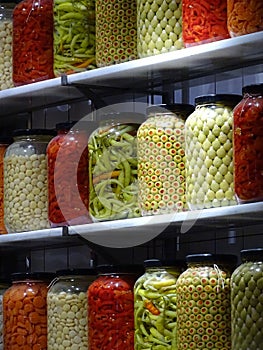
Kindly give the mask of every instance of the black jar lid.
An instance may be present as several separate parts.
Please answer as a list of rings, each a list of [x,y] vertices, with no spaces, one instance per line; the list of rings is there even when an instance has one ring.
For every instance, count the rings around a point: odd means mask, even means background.
[[[247,85],[242,88],[242,94],[249,93],[258,93],[263,92],[263,83],[261,84],[257,84]]]
[[[201,105],[207,103],[220,103],[224,104],[224,103],[232,105],[235,105],[241,101],[242,97],[242,95],[232,94],[209,94],[207,95],[197,96],[195,99],[195,105]]]
[[[253,249],[247,249],[241,250],[240,254],[242,263],[243,262],[248,261],[262,261],[263,259],[263,248],[255,248]]]
[[[164,104],[154,105],[147,107],[146,112],[147,110],[147,114],[156,113],[165,113],[167,110],[174,113],[181,113],[185,118],[187,117],[193,112],[195,108],[194,106],[190,104],[179,103],[175,103],[173,104]]]
[[[47,135],[54,136],[56,135],[56,131],[53,129],[17,129],[12,132],[13,137],[21,136],[32,135]]]
[[[55,277],[56,276],[55,273],[49,272],[14,272],[16,273],[12,273],[10,277],[11,279],[11,281],[16,281],[31,280],[48,281],[52,281]]]
[[[144,264],[143,262],[145,268],[156,267],[163,267],[163,265],[160,259],[148,259],[144,260]]]
[[[231,264],[235,265],[237,262],[237,256],[230,254],[218,254],[205,253],[201,254],[195,254],[187,255],[186,258],[186,263],[200,263],[204,262],[219,264]]]
[[[56,271],[56,275],[59,277],[60,276],[78,276],[82,275],[84,276],[93,275],[97,275],[97,270],[94,268],[74,268],[72,269],[63,269]]]

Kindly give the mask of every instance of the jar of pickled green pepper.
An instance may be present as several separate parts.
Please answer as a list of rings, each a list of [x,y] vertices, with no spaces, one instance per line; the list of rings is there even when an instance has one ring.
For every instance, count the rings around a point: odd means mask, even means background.
[[[227,206],[236,204],[234,189],[233,172],[233,150],[232,137],[233,109],[237,103],[241,100],[242,96],[230,94],[210,94],[212,95],[199,96],[195,98],[196,109],[188,118],[185,124],[186,170],[186,198],[187,204],[190,209],[198,209]]]
[[[177,290],[177,328],[178,350],[189,349],[195,348],[200,350],[201,348],[226,350],[231,349],[231,322],[230,317],[231,313],[230,296],[230,282],[231,272],[229,267],[236,263],[236,256],[230,255],[196,254],[186,256],[187,269],[179,276],[176,284]]]
[[[137,130],[141,124],[145,119],[142,114],[125,112],[126,113],[114,113],[104,116],[105,120],[101,121],[99,127],[90,135],[88,144],[89,154],[89,213],[94,221],[104,221],[135,217],[140,216],[138,205],[137,163]]]
[[[144,260],[145,273],[138,278],[134,286],[134,322],[135,328],[134,349],[136,350],[157,349],[162,347],[168,350],[172,350],[177,349],[176,330],[176,322],[177,318],[176,307],[176,277],[166,271],[160,260],[155,259]]]
[[[187,104],[166,104],[148,107],[147,112],[148,118],[140,127],[137,134],[138,144],[138,169],[139,201],[140,211],[143,216],[167,213],[171,213],[186,209],[185,188],[185,138],[184,134],[185,120],[194,110],[194,106]]]
[[[263,328],[263,248],[258,248],[256,249],[241,250],[241,265],[236,268],[231,277],[231,309],[232,331],[232,350],[262,350]]]

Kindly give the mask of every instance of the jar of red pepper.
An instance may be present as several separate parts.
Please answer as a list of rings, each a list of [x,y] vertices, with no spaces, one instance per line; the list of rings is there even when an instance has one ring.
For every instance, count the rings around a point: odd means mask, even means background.
[[[23,0],[14,8],[13,15],[13,81],[15,86],[27,84],[43,80],[49,79],[54,77],[53,68],[53,0]]]
[[[237,199],[239,203],[253,202],[263,200],[263,127],[262,123],[263,119],[263,84],[244,86],[242,90],[243,98],[236,106],[233,111],[233,122],[234,132],[233,136],[234,146],[234,188]]]
[[[48,216],[51,227],[56,227],[66,225],[83,224],[91,222],[88,211],[89,188],[88,167],[88,131],[85,122],[74,122],[58,123],[56,126],[57,134],[50,142],[47,148],[48,170]]]
[[[140,275],[141,267],[131,265],[127,266],[121,266],[105,265],[97,267],[99,275],[95,281],[90,285],[87,292],[88,300],[88,328],[89,350],[108,350],[117,349],[134,350],[134,304],[133,287],[136,279]]]
[[[183,18],[182,16],[183,30],[183,40],[185,47],[196,45],[219,40],[229,38],[229,35],[227,25],[227,0],[182,0],[182,10]]]

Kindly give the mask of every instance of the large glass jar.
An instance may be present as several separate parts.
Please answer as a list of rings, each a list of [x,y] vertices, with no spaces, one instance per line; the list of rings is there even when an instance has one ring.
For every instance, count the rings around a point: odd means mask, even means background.
[[[13,132],[13,136],[14,142],[6,149],[4,160],[4,216],[6,229],[10,233],[35,230],[49,228],[48,217],[48,198],[47,175],[47,165],[46,148],[48,143],[54,134],[54,130],[42,129],[18,129]]]
[[[60,270],[56,272],[57,277],[52,282],[47,295],[47,308],[48,326],[47,330],[48,340],[48,349],[52,350],[59,346],[63,347],[63,349],[88,349],[88,337],[87,314],[87,298],[86,293],[89,286],[95,278],[96,270],[91,268],[89,269],[80,269]]]
[[[3,296],[6,291],[10,286],[10,285],[9,281],[1,279],[0,280],[0,350],[4,350],[3,343],[3,326],[4,328],[3,321]]]
[[[13,12],[13,82],[15,86],[27,84],[43,80],[49,79],[54,77],[53,68],[53,0],[41,0],[37,1],[33,0],[23,0],[17,4]]]
[[[139,196],[139,206],[142,215],[149,215],[166,213],[170,213],[186,209],[185,188],[185,138],[184,133],[185,121],[188,115],[194,111],[194,106],[186,104],[174,104],[170,105],[162,105],[152,106],[147,109],[148,118],[140,127],[137,134],[138,150],[138,174]]]
[[[87,292],[88,300],[88,328],[89,350],[103,349],[106,350],[119,349],[134,350],[134,296],[133,291],[134,283],[141,270],[139,266],[114,266],[106,265],[97,267],[99,275],[95,281],[90,285]]]
[[[1,32],[0,41],[1,52],[0,63],[0,68],[1,72],[0,81],[0,90],[5,90],[5,89],[13,87],[12,66],[12,44],[13,26],[12,15],[15,4],[11,2],[2,2],[0,6],[0,34]]]
[[[90,175],[89,184],[90,188],[89,197],[89,210],[92,217],[93,221],[102,221],[136,217],[140,216],[138,205],[137,163],[137,131],[143,119],[142,114],[130,113],[121,113],[119,114],[113,114],[109,116],[105,116],[105,121],[101,122],[99,127],[90,135],[88,146],[89,150],[89,167]]]
[[[263,248],[256,249],[241,250],[241,265],[236,268],[231,277],[231,310],[232,332],[232,350],[262,350],[263,328],[263,319],[262,315],[263,309]]]
[[[58,123],[56,126],[57,134],[49,143],[47,147],[48,173],[48,216],[51,227],[67,225],[85,224],[91,222],[88,211],[89,189],[88,156],[88,134],[89,130],[86,130],[85,123],[72,121],[67,123]]]
[[[231,37],[234,37],[252,33],[254,32],[263,31],[263,5],[262,1],[248,0],[227,0],[227,21],[229,33]]]
[[[182,0],[183,24],[183,40],[185,47],[187,47],[195,45],[224,39],[229,38],[229,35],[227,25],[227,0]]]
[[[176,277],[165,270],[160,260],[156,259],[144,260],[145,272],[136,281],[134,287],[134,325],[135,330],[134,347],[135,350],[158,349],[158,345],[168,350],[172,350],[177,349],[176,330],[177,329],[176,322],[177,318],[176,309]]]
[[[83,71],[94,68],[96,67],[95,62],[95,0],[72,0],[66,1],[54,0],[54,72],[56,76],[60,76],[62,74],[69,74]]]
[[[4,328],[3,332],[4,338],[4,350],[29,349],[47,350],[47,299],[48,285],[54,277],[54,274],[42,272],[33,272],[31,273],[15,273],[11,275],[12,283],[11,287],[4,292],[3,301],[3,314]]]
[[[137,5],[138,41],[138,54],[139,58],[156,55],[162,53],[178,50],[184,48],[182,37],[182,0],[176,0],[162,1],[156,0],[153,1],[149,0],[139,0]]]
[[[231,349],[231,324],[230,283],[231,271],[227,269],[229,264],[232,265],[236,263],[236,256],[221,256],[209,254],[193,254],[186,257],[188,268],[179,277],[176,284],[177,290],[177,332],[178,350],[197,348],[198,349]]]
[[[245,86],[242,90],[243,98],[241,102],[234,108],[233,115],[233,127],[234,155],[234,186],[236,197],[239,203],[243,203],[263,200],[263,128],[262,124],[263,118],[263,84]]]
[[[197,97],[195,98],[196,109],[188,118],[185,125],[186,145],[186,200],[190,209],[199,209],[235,205],[236,201],[234,191],[233,168],[233,150],[232,139],[233,109],[237,103],[241,101],[241,96],[230,94],[216,94]]]
[[[96,63],[98,67],[108,66],[114,64],[121,63],[127,61],[133,60],[137,58],[137,35],[136,0],[96,0]]]

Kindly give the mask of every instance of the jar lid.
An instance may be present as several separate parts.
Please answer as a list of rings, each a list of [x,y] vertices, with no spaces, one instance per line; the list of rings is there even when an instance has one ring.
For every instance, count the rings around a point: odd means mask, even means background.
[[[147,113],[147,114],[154,113],[165,113],[167,110],[176,113],[182,113],[185,117],[189,116],[194,110],[196,108],[192,105],[190,104],[176,103],[174,104],[163,104],[150,106],[146,109]]]
[[[229,254],[215,254],[205,253],[203,254],[195,254],[187,255],[186,258],[186,262],[189,263],[193,263],[208,262],[218,264],[227,264],[225,263],[232,264],[236,264],[237,262],[237,256]]]
[[[31,280],[41,280],[50,281],[54,279],[55,277],[55,273],[47,272],[17,272],[11,274],[11,279],[12,281]]]
[[[249,249],[243,250],[242,249],[240,253],[242,262],[244,262],[248,260],[253,261],[262,261],[263,257],[263,248],[256,248],[252,249]]]
[[[97,275],[97,270],[94,268],[78,268],[74,269],[64,269],[56,271],[56,275],[59,276],[70,276],[75,275],[73,276],[82,275]]]
[[[76,121],[72,121],[70,122],[65,122],[57,123],[55,126],[55,128],[57,131],[62,130],[68,131],[69,130],[78,122]]]
[[[197,96],[195,99],[195,105],[198,105],[206,103],[226,103],[231,105],[235,105],[241,101],[242,97],[242,95],[232,94],[211,94],[207,95]]]
[[[48,135],[52,136],[56,135],[56,131],[53,129],[15,129],[12,134],[14,137],[18,136],[35,135]]]
[[[261,84],[255,84],[244,86],[242,89],[242,94],[249,93],[258,93],[263,92],[263,83]]]
[[[161,261],[162,260],[156,259],[146,259],[148,260],[144,260],[144,266],[145,268],[154,267],[163,267],[163,265]]]
[[[113,265],[107,264],[103,265],[99,265],[97,266],[97,270],[99,274],[118,273],[137,273],[135,274],[142,273],[143,271],[143,267],[142,265],[134,264],[123,264],[117,265],[111,264]]]

